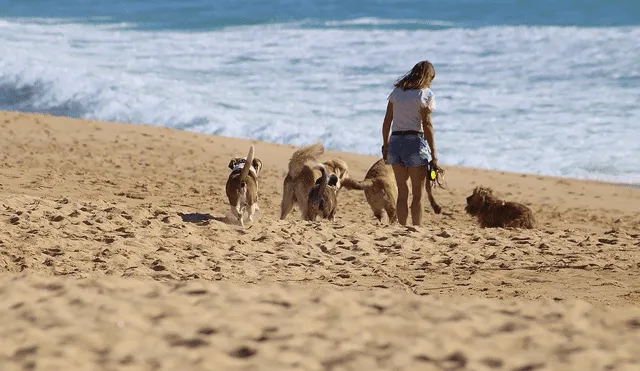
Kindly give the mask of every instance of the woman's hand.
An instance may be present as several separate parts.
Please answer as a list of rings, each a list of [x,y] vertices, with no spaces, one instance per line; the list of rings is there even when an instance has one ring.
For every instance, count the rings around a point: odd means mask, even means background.
[[[382,156],[385,161],[387,160],[388,152],[388,145],[386,144],[385,143],[382,147]]]
[[[436,168],[438,163],[438,158],[436,156],[432,156],[432,160],[431,161],[433,165],[434,168]]]

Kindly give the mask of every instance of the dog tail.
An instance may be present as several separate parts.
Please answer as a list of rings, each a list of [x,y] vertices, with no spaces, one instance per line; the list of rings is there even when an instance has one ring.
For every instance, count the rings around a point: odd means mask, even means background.
[[[352,178],[347,178],[342,181],[342,187],[349,190],[364,190],[368,189],[373,186],[374,182],[370,179],[366,179],[362,181],[359,181]]]
[[[320,199],[324,196],[326,188],[328,184],[328,178],[325,166],[323,164],[319,164],[315,166],[321,171],[320,181],[318,189],[316,196],[316,200]]]
[[[241,182],[241,186],[243,186],[251,168],[254,157],[254,147],[255,146],[251,145],[246,161],[240,173],[239,178]]]
[[[321,142],[317,142],[317,143],[307,146],[301,148],[295,151],[292,156],[289,162],[288,169],[288,173],[291,178],[295,178],[302,170],[306,163],[309,161],[317,162],[317,158],[324,153],[324,147]]]

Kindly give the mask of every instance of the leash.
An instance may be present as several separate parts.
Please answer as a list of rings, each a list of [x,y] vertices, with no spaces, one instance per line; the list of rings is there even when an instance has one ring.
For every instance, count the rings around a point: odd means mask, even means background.
[[[428,172],[428,180],[442,189],[446,189],[445,170],[440,167],[436,165],[434,167],[433,161],[428,161],[430,162],[426,165]]]

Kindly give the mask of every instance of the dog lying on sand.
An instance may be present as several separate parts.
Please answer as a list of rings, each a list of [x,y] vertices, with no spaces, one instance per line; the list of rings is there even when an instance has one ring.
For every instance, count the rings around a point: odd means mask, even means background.
[[[288,166],[288,172],[283,182],[283,196],[281,204],[281,212],[280,219],[284,220],[288,214],[292,211],[294,205],[298,205],[302,218],[308,215],[307,209],[309,204],[308,200],[310,192],[316,184],[316,180],[321,177],[321,171],[317,165],[318,159],[324,152],[324,145],[319,141],[318,143],[300,148],[293,153]],[[337,158],[322,163],[327,173],[335,174],[340,182],[348,177],[348,165],[342,160]],[[307,164],[312,162],[314,165]]]
[[[236,217],[241,226],[244,227],[244,214],[247,210],[249,220],[253,222],[253,215],[258,208],[258,176],[262,168],[262,161],[254,157],[254,146],[251,145],[247,158],[235,157],[230,160],[228,167],[232,170],[226,183],[226,192],[231,209],[232,214]]]
[[[338,176],[335,174],[327,174],[326,168],[322,163],[316,166],[318,167],[322,175],[317,179],[316,183],[310,192],[308,198],[307,212],[303,219],[310,221],[315,221],[318,215],[333,222],[337,209],[337,200],[339,191],[341,186]]]
[[[533,213],[531,209],[525,205],[520,203],[503,201],[495,197],[491,188],[479,186],[474,189],[472,194],[466,198],[466,205],[465,210],[469,215],[476,216],[480,226],[484,228],[517,228],[530,229],[535,228],[535,221]]]

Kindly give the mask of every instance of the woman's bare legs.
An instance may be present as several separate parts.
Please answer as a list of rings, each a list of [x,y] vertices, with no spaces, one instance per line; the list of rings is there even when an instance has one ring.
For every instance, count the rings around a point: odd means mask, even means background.
[[[398,193],[396,209],[398,221],[400,225],[406,225],[407,220],[408,216],[408,194],[409,192],[407,183],[409,176],[409,168],[399,164],[393,164],[392,167],[395,177],[398,189]]]
[[[407,167],[407,172],[411,180],[412,190],[412,201],[411,205],[412,223],[415,226],[420,226],[421,224],[423,214],[422,199],[422,191],[425,187],[427,174],[427,170],[426,166]]]

